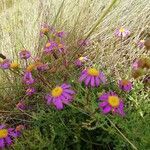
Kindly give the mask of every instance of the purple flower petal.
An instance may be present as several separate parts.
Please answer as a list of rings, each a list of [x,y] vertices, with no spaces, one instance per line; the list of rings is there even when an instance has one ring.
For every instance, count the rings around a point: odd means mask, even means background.
[[[103,101],[108,100],[108,98],[109,94],[107,93],[102,94],[99,98],[99,100],[105,100]]]
[[[53,103],[56,107],[59,111],[60,110],[64,108],[63,104],[60,98],[55,98],[57,99],[53,99]]]
[[[85,84],[88,85],[90,83],[91,77],[92,76],[88,76],[85,81]]]
[[[62,86],[60,86],[64,89],[67,89],[71,87],[69,84],[62,84]]]
[[[106,78],[103,72],[100,72],[99,77],[102,83],[106,83]]]
[[[97,87],[98,86],[100,85],[100,79],[97,77],[95,77],[95,81]]]
[[[101,102],[99,105],[99,107],[104,107],[109,104],[107,103],[109,102],[104,101],[106,102]]]
[[[5,139],[0,139],[0,148],[4,148],[5,147],[4,140]]]
[[[5,128],[5,125],[0,125],[0,129],[1,129]]]
[[[84,75],[83,73],[79,79],[79,82],[81,82],[85,79],[87,79],[85,78],[89,75],[86,73],[84,73]]]
[[[52,98],[48,93],[45,97],[46,101],[47,99],[47,103],[49,106],[52,102]]]
[[[92,76],[91,79],[91,86],[94,87],[95,87],[95,83],[94,76]]]
[[[62,95],[63,96],[67,99],[72,99],[72,96],[69,94],[64,92]]]
[[[12,143],[12,141],[10,137],[9,136],[5,138],[6,144],[6,145],[10,146]]]
[[[75,94],[76,93],[72,90],[66,89],[64,89],[64,92],[71,94]]]
[[[106,114],[110,112],[111,110],[111,106],[107,105],[107,106],[103,108],[103,113]]]

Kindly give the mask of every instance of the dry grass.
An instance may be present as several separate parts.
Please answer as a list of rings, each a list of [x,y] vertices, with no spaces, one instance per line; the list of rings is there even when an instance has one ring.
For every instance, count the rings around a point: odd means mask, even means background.
[[[0,52],[4,53],[5,55],[9,55],[9,57],[13,58],[17,56],[16,52],[25,47],[30,50],[34,53],[39,41],[39,32],[40,24],[44,22],[51,24],[55,23],[55,25],[58,29],[67,31],[69,34],[69,38],[68,43],[75,42],[77,37],[86,37],[86,36],[95,24],[102,12],[108,4],[109,0],[102,1],[98,0],[65,0],[61,7],[62,0],[57,0],[57,2],[54,0],[20,0],[9,1],[3,0],[2,2],[3,10],[0,15],[1,24],[0,27]],[[93,42],[93,46],[88,50],[88,55],[93,55],[93,61],[104,65],[111,68],[110,71],[114,70],[118,72],[118,76],[124,75],[124,71],[129,68],[129,63],[135,58],[142,55],[149,55],[149,53],[143,49],[139,50],[135,45],[135,42],[139,39],[147,37],[150,31],[150,0],[118,0],[117,4],[113,8],[104,19],[102,23],[96,28],[90,37],[91,41]],[[123,45],[120,49],[120,41],[114,37],[114,30],[119,26],[123,26],[129,29],[133,33],[127,40],[123,41]],[[56,20],[55,19],[60,6],[61,6],[60,12]]]

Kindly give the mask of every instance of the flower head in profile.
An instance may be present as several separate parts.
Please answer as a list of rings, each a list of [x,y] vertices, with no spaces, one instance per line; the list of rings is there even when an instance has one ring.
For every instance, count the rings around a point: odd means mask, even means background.
[[[27,60],[28,59],[31,57],[31,53],[27,50],[22,50],[19,54],[20,58],[23,59]]]
[[[14,140],[21,135],[21,132],[16,130],[15,128],[6,128],[6,126],[4,125],[0,125],[0,149],[4,149],[4,148],[8,147],[13,144]]]
[[[122,27],[120,28],[115,30],[115,35],[118,37],[128,37],[130,35],[130,31],[129,30]]]
[[[61,43],[57,44],[57,47],[60,53],[66,52],[65,51],[66,49],[64,43]]]
[[[40,36],[42,37],[48,33],[50,32],[50,26],[46,24],[42,24],[44,25],[41,25]]]
[[[26,91],[26,95],[31,96],[34,94],[35,94],[36,91],[34,87],[29,87]]]
[[[144,46],[145,40],[140,40],[137,42],[137,46],[140,48],[143,48],[145,45]]]
[[[36,67],[36,63],[31,63],[33,64],[28,65],[26,69],[27,72],[32,72],[35,68],[36,70],[37,65]]]
[[[19,67],[19,63],[16,61],[15,61],[11,63],[10,66],[11,69],[18,69]]]
[[[75,61],[75,65],[78,67],[84,66],[82,65],[89,59],[86,57],[80,57]]]
[[[92,87],[96,87],[100,85],[102,83],[106,83],[106,78],[103,72],[100,71],[94,68],[90,68],[83,70],[79,79],[80,82],[84,82],[86,86],[90,85]]]
[[[5,69],[9,69],[11,64],[11,61],[9,59],[5,59],[1,62],[0,63],[0,68]]]
[[[40,62],[38,63],[37,64],[37,70],[42,72],[48,70],[49,68],[48,64],[45,64],[41,62]]]
[[[53,41],[48,41],[45,46],[44,51],[46,53],[50,53],[55,49],[57,48],[57,43]]]
[[[16,108],[20,110],[26,110],[27,108],[26,103],[25,105],[24,101],[20,101],[20,102],[16,104]]]
[[[25,84],[30,85],[34,83],[35,81],[33,77],[32,78],[32,73],[30,72],[25,72],[23,77],[23,81]]]
[[[56,31],[56,36],[59,36],[57,37],[63,38],[65,36],[65,32],[63,31],[58,31],[57,33]]]
[[[124,91],[129,92],[132,90],[132,83],[128,80],[119,80],[119,88]]]
[[[103,113],[106,114],[110,112],[119,114],[119,115],[123,116],[125,115],[124,110],[124,105],[122,100],[113,92],[108,92],[103,94],[99,97],[100,102],[101,101],[103,101],[99,104],[99,108],[101,108]]]
[[[70,88],[72,87],[68,84],[63,84],[60,86],[56,86],[51,92],[51,94],[47,94],[45,97],[47,101],[48,106],[49,105],[52,104],[59,110],[63,109],[65,104],[66,105],[67,105],[71,103],[73,99],[73,95],[76,93]]]

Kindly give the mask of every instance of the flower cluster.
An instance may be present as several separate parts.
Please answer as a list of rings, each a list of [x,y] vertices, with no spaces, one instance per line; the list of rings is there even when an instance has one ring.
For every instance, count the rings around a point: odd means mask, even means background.
[[[12,61],[8,59],[4,59],[0,64],[0,68],[1,68],[5,71],[9,70],[18,75],[20,75],[20,79],[22,80],[24,91],[24,95],[20,101],[16,104],[16,108],[21,111],[27,111],[28,107],[24,98],[28,96],[28,99],[32,98],[34,95],[38,95],[39,90],[41,87],[42,92],[41,92],[45,98],[47,105],[51,108],[53,107],[57,110],[62,110],[69,105],[74,101],[78,93],[75,89],[75,87],[67,83],[72,76],[72,72],[66,73],[69,69],[71,70],[72,68],[80,72],[79,78],[77,82],[81,86],[86,87],[86,89],[95,89],[99,90],[105,87],[108,91],[106,91],[97,99],[101,102],[96,106],[105,114],[111,113],[116,114],[123,116],[125,115],[124,108],[124,104],[125,100],[119,97],[122,97],[115,91],[108,90],[109,81],[106,77],[104,70],[93,67],[95,65],[89,65],[85,64],[90,60],[87,56],[83,57],[79,57],[78,59],[71,62],[66,59],[68,55],[68,50],[65,44],[64,39],[66,35],[64,31],[57,31],[44,23],[40,32],[40,37],[47,36],[47,42],[43,45],[42,52],[43,52],[41,56],[37,56],[37,60],[32,56],[31,52],[25,49],[19,52],[20,63],[17,61]],[[12,144],[13,139],[20,135],[20,131],[14,128],[6,129],[3,125],[0,128],[0,148],[6,147]],[[132,90],[133,86],[132,82],[126,79],[118,80],[118,86],[120,90],[123,94],[128,93]],[[150,68],[150,61],[146,57],[135,61],[132,66],[134,70],[138,70],[138,68]],[[121,27],[115,31],[115,36],[123,38],[130,36],[130,31],[126,29]],[[90,45],[90,41],[81,39],[77,41],[79,47],[85,47]],[[60,68],[65,68],[59,75],[49,71],[54,68],[56,71],[57,69],[55,67],[57,63]],[[53,81],[49,79],[53,76],[56,77],[60,75],[62,77],[56,82],[60,81],[60,83],[55,85]],[[142,41],[139,42],[139,47],[142,47]],[[54,55],[55,65],[50,61],[53,60]]]
[[[21,130],[24,129],[24,126],[20,125],[15,128],[6,128],[6,126],[4,125],[0,125],[0,149],[2,149],[6,147],[9,147],[11,144],[12,146],[12,144],[16,138],[18,138],[21,134]]]

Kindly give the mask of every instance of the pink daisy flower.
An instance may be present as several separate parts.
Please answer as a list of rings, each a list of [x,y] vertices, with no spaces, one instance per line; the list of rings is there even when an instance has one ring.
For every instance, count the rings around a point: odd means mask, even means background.
[[[75,61],[75,65],[78,67],[84,66],[82,65],[89,59],[86,57],[80,57]]]
[[[117,113],[122,116],[126,115],[125,114],[124,111],[124,105],[122,100],[113,92],[110,92],[102,94],[99,98],[99,100],[104,101],[100,103],[99,106],[102,110],[103,113],[106,114],[110,112]]]
[[[50,105],[50,104],[54,104],[55,107],[59,110],[63,109],[65,104],[66,105],[67,105],[71,103],[73,99],[73,95],[76,93],[71,89],[71,86],[67,84],[63,84],[60,86],[58,86],[54,88],[51,92],[51,94],[47,94],[45,97],[46,101],[47,99],[47,104]]]
[[[34,94],[35,94],[36,91],[34,87],[29,87],[26,91],[26,95],[31,96]]]
[[[20,58],[23,59],[27,59],[31,57],[31,53],[30,52],[26,50],[22,50],[19,54]]]
[[[57,48],[57,43],[53,41],[48,41],[45,46],[44,51],[46,53],[50,53],[55,49]]]
[[[9,69],[11,64],[11,61],[9,59],[5,59],[1,62],[0,63],[0,68],[5,69]]]
[[[4,126],[6,125],[0,125],[0,149],[4,149],[4,148],[8,147],[13,144],[14,139],[20,136],[21,134],[22,133],[14,128],[8,128],[8,129]]]
[[[89,68],[84,70],[83,70],[79,79],[80,82],[84,82],[86,86],[91,85],[89,86],[96,87],[98,86],[102,83],[106,83],[106,78],[103,72],[101,72],[98,70],[94,68]]]
[[[118,37],[128,37],[130,35],[130,31],[122,27],[120,29],[116,29],[115,31],[115,35]]]
[[[132,89],[132,83],[130,81],[126,80],[119,80],[119,88],[123,90],[123,91],[130,92]]]
[[[25,72],[24,76],[23,77],[23,82],[28,85],[30,85],[34,83],[35,81],[33,77],[32,78],[32,73],[30,72]]]

